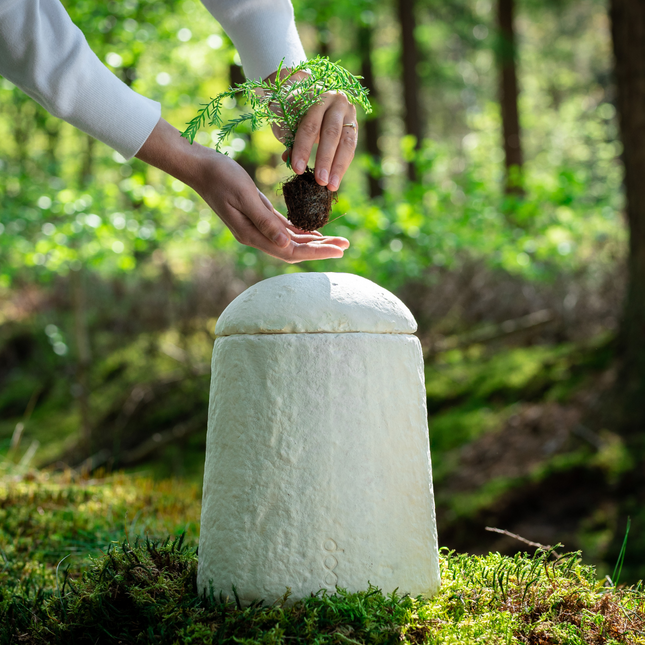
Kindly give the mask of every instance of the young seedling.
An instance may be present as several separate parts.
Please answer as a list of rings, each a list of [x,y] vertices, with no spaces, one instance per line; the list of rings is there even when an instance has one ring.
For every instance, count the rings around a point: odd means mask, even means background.
[[[219,151],[226,138],[242,125],[249,124],[254,131],[264,125],[277,126],[283,134],[283,143],[287,149],[292,149],[298,127],[303,117],[312,106],[320,102],[324,93],[334,91],[343,93],[352,104],[361,106],[368,114],[371,110],[366,89],[361,85],[360,80],[338,64],[319,56],[283,71],[281,61],[274,81],[249,79],[220,94],[201,107],[197,114],[188,124],[182,135],[192,143],[200,128],[209,125],[220,128],[215,147]],[[328,223],[334,194],[325,187],[317,184],[312,170],[308,167],[303,174],[293,176],[283,184],[283,193],[287,207],[289,220],[300,229],[312,232]],[[251,111],[242,114],[224,123],[221,115],[224,99],[242,95],[250,105]],[[291,169],[290,157],[286,165]]]

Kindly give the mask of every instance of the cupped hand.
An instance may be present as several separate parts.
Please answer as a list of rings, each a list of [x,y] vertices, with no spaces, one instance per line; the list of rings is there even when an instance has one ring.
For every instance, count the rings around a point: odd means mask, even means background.
[[[325,186],[332,191],[338,190],[343,177],[354,156],[358,138],[358,127],[356,119],[356,109],[342,92],[333,91],[322,94],[321,101],[310,108],[299,124],[292,149],[286,150],[281,157],[286,161],[290,158],[291,166],[296,174],[302,174],[305,170],[315,144],[318,144],[315,161],[315,177],[318,184]],[[274,127],[275,136],[282,140],[285,133]],[[294,75],[294,79],[300,78],[304,73],[300,72]],[[275,80],[276,73],[272,73],[267,80]],[[283,70],[283,74],[289,70]]]
[[[218,215],[231,231],[238,242],[261,250],[288,263],[295,263],[306,260],[340,258],[349,246],[349,241],[341,237],[324,236],[317,231],[308,233],[295,227],[273,207],[268,198],[259,191],[246,171],[233,160],[223,155],[214,152],[207,164],[210,168],[207,181],[198,183],[195,187],[199,194]]]

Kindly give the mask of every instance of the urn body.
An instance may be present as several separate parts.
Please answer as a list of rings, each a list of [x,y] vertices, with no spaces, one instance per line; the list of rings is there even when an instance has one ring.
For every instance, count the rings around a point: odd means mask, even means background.
[[[399,300],[371,282],[348,274],[294,274],[269,279],[248,290],[233,302],[218,321],[213,357],[198,569],[198,588],[231,596],[233,586],[243,603],[261,598],[272,603],[290,589],[294,600],[324,588],[332,592],[337,586],[356,592],[372,584],[383,590],[432,595],[440,585],[422,353],[411,314]]]

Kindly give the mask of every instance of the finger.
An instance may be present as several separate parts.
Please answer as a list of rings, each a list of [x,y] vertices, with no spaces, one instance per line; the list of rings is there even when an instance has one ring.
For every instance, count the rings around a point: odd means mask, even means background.
[[[320,238],[324,237],[322,233],[317,230],[311,231],[305,231],[297,227],[292,224],[287,220],[287,228],[295,233],[302,234],[308,234]]]
[[[320,244],[330,244],[346,250],[350,245],[349,241],[345,238],[334,236],[317,237],[312,235],[291,233],[291,237],[295,242],[302,243],[314,242]]]
[[[313,242],[306,244],[295,244],[291,247],[289,256],[286,261],[294,263],[303,261],[342,258],[344,254],[344,250],[337,246],[330,244],[324,244]]]
[[[282,218],[286,223],[286,219],[277,211],[275,209],[269,199],[257,188],[258,195],[260,199],[267,209],[271,210],[275,214]]]
[[[248,214],[236,208],[232,208],[225,219],[227,224],[239,242],[258,249],[268,254],[287,262],[297,262],[309,259],[325,259],[342,257],[344,250],[349,246],[349,242],[343,238],[325,237],[309,233],[297,232],[285,227],[289,240],[288,244],[284,246],[279,246],[264,235],[249,218]],[[281,221],[285,218],[276,211],[274,216],[276,220]],[[258,197],[262,194],[257,190]],[[264,200],[260,200],[264,207]]]
[[[246,244],[262,251],[272,256],[289,263],[294,263],[309,260],[317,260],[339,258],[343,257],[344,251],[344,245],[340,246],[330,243],[322,243],[319,241],[311,241],[304,243],[300,243],[292,239],[287,247],[280,247],[272,243],[256,229],[251,226],[243,234],[244,239]]]
[[[288,232],[283,218],[273,207],[271,203],[265,195],[258,190],[257,193],[258,200],[251,198],[253,203],[247,205],[243,208],[237,207],[255,226],[264,236],[274,243],[281,247],[287,246],[289,242]]]
[[[323,234],[316,230],[314,231],[305,231],[299,228],[294,225],[283,215],[278,211],[274,209],[275,214],[284,224],[288,231],[292,231],[299,234],[307,234],[313,236],[317,238],[322,238]],[[268,200],[265,195],[261,195],[262,198],[268,202]]]
[[[330,191],[337,191],[344,175],[354,157],[358,138],[357,126],[353,127],[342,127],[342,131],[339,144],[330,171],[330,178],[327,186]],[[356,113],[352,105],[352,109],[349,114],[345,116],[345,123],[352,123],[356,124]]]
[[[305,170],[311,154],[314,144],[318,142],[323,118],[327,109],[324,101],[311,107],[301,121],[297,129],[292,151],[291,161],[293,170],[297,174],[302,174]]]
[[[340,237],[334,237],[336,236],[327,238],[329,240],[324,243],[328,243],[343,249],[344,251],[350,247],[350,242],[348,239]]]
[[[321,238],[324,236],[319,231],[315,231],[307,232],[294,226],[287,218],[274,208],[271,203],[265,195],[258,189],[258,193],[260,198],[267,208],[272,209],[274,214],[284,225],[288,231],[292,231],[296,233],[304,234],[308,234],[313,236],[317,238]]]
[[[318,237],[323,237],[323,234],[318,231],[305,231],[297,227],[290,222],[286,217],[276,210],[274,210],[276,215],[284,224],[287,229],[296,233],[303,234],[309,234]]]
[[[316,155],[315,168],[315,174],[317,183],[324,186],[328,185],[329,179],[329,175],[344,128],[342,127],[345,114],[345,106],[331,108],[326,111],[320,131],[320,139]]]

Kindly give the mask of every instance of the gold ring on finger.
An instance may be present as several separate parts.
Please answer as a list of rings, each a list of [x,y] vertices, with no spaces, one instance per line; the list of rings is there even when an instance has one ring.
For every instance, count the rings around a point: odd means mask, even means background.
[[[350,127],[354,129],[355,131],[356,127],[356,123],[352,122],[348,123],[344,123],[342,127]]]

